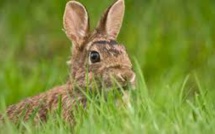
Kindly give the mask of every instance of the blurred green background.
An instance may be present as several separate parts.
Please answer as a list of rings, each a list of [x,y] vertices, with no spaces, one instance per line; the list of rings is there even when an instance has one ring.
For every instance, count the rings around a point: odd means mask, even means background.
[[[176,81],[183,79],[189,74],[196,74],[199,78],[203,87],[208,91],[212,91],[215,86],[214,82],[215,74],[215,0],[133,0],[125,0],[126,4],[126,9],[124,21],[121,32],[119,36],[119,42],[124,43],[131,58],[137,60],[144,74],[149,89],[153,91],[159,90],[159,85],[170,85]],[[62,30],[62,18],[66,1],[54,0],[38,0],[34,1],[30,0],[19,0],[15,1],[1,0],[0,3],[0,95],[1,102],[5,101],[7,105],[16,102],[21,99],[49,89],[54,86],[62,84],[67,80],[69,71],[66,62],[70,57],[70,50],[71,44]],[[91,28],[95,27],[96,24],[103,12],[112,2],[112,0],[80,0],[88,9],[91,22]],[[195,90],[195,85],[191,79],[188,83],[188,90]]]

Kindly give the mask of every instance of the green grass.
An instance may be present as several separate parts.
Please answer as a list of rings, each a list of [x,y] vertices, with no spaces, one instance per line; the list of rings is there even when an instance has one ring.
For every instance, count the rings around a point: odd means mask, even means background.
[[[70,132],[79,133],[186,133],[214,133],[215,120],[215,104],[214,100],[215,94],[214,88],[215,66],[215,2],[211,0],[165,0],[161,1],[149,0],[125,0],[126,4],[126,12],[123,26],[118,41],[124,43],[132,60],[138,76],[138,85],[136,90],[131,92],[131,108],[115,106],[114,99],[108,99],[107,103],[100,98],[98,101],[92,97],[86,110],[79,109],[75,117],[77,122],[76,126],[71,128],[58,117],[56,119],[50,118],[47,123],[41,125],[36,127],[30,123],[24,123],[18,128],[11,123],[7,123],[1,127],[0,133],[66,133]],[[69,71],[66,62],[69,58],[71,44],[62,31],[62,17],[64,8],[66,1],[48,0],[38,1],[23,0],[14,2],[3,0],[0,3],[0,98],[0,111],[4,110],[6,106],[17,102],[22,99],[39,93],[47,90],[54,86],[63,84],[67,79]],[[102,0],[102,3],[95,0],[88,1],[80,0],[88,9],[91,19],[92,25],[95,26],[104,9],[113,1],[110,0]]]
[[[213,99],[213,95],[203,90],[198,78],[195,74],[189,75],[186,78],[178,80],[171,85],[161,86],[154,95],[151,96],[140,70],[137,70],[138,74],[138,85],[136,90],[129,90],[129,94],[131,95],[130,107],[127,105],[116,105],[116,94],[111,91],[106,100],[104,100],[103,95],[90,96],[87,92],[86,96],[88,99],[88,105],[86,109],[84,109],[80,106],[74,113],[76,122],[75,126],[71,127],[62,120],[59,116],[54,116],[56,117],[51,119],[52,115],[47,122],[36,126],[25,122],[21,123],[18,127],[11,123],[7,122],[1,130],[1,133],[22,133],[20,132],[29,133],[67,133],[71,132],[76,133],[117,133],[158,133],[212,133],[215,131],[214,127],[215,119],[214,104],[210,103]],[[193,77],[198,91],[188,97],[185,91],[188,83]]]

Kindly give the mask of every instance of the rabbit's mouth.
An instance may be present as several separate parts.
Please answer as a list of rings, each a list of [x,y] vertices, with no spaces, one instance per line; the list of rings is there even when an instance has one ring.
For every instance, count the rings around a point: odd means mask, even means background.
[[[102,88],[103,86],[103,88],[112,89],[110,88],[120,90],[126,90],[135,89],[135,83],[136,75],[133,73],[131,78],[129,79],[130,80],[126,79],[120,75],[116,75],[119,77],[109,77],[103,78]]]

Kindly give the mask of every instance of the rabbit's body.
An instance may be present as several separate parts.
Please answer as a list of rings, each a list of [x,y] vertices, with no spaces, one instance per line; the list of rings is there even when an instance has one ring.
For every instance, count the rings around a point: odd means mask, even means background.
[[[21,119],[22,120],[27,121],[32,118],[35,121],[33,122],[46,121],[47,119],[48,114],[52,114],[56,112],[56,113],[60,111],[61,116],[67,121],[72,122],[72,108],[77,102],[84,103],[85,103],[85,99],[82,94],[81,94],[77,92],[72,92],[70,84],[66,84],[58,87],[56,87],[44,93],[42,93],[36,96],[28,98],[22,101],[17,104],[9,106],[7,110],[7,118],[13,122],[17,122]]]
[[[64,14],[64,27],[67,37],[71,40],[73,45],[72,50],[72,57],[70,61],[71,71],[70,78],[68,82],[64,85],[50,90],[37,96],[26,99],[17,104],[9,106],[7,110],[7,115],[9,119],[15,122],[19,119],[29,120],[32,116],[35,121],[42,120],[42,121],[47,119],[47,114],[55,112],[59,107],[59,101],[62,107],[62,116],[65,120],[69,121],[73,121],[72,114],[72,110],[75,105],[79,102],[84,105],[86,104],[86,100],[84,96],[78,89],[89,90],[94,90],[95,88],[108,91],[113,85],[113,77],[122,87],[126,87],[129,84],[134,84],[135,80],[135,75],[132,69],[132,65],[126,51],[124,46],[117,43],[116,39],[118,34],[120,30],[123,19],[124,13],[124,0],[119,0],[112,4],[108,9],[100,21],[96,29],[92,32],[89,31],[89,25],[88,14],[84,6],[80,3],[76,1],[71,1],[67,3]]]

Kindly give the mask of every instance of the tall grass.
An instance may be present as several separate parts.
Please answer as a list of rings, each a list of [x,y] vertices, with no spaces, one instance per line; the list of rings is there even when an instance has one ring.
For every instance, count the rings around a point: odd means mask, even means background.
[[[92,95],[85,91],[86,98],[88,98],[87,104],[87,108],[79,107],[75,110],[74,115],[76,123],[72,128],[69,124],[65,123],[60,116],[54,116],[55,118],[50,117],[47,122],[36,126],[30,123],[23,122],[18,127],[11,123],[7,122],[1,130],[1,133],[66,133],[116,133],[156,133],[214,133],[215,112],[213,111],[214,105],[211,101],[213,95],[206,93],[209,91],[204,91],[202,88],[198,78],[196,75],[190,75],[183,79],[180,79],[176,82],[172,83],[172,85],[160,86],[155,95],[150,95],[141,71],[137,68],[138,82],[136,90],[129,90],[131,105],[117,105],[116,101],[121,99],[120,94],[117,98],[116,92],[120,93],[121,91],[110,92],[105,99],[103,95]],[[196,92],[191,97],[185,97],[185,89],[189,80],[193,77],[198,88],[198,93]]]

